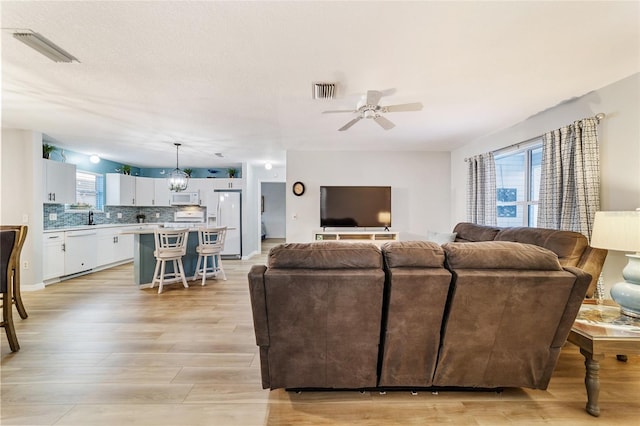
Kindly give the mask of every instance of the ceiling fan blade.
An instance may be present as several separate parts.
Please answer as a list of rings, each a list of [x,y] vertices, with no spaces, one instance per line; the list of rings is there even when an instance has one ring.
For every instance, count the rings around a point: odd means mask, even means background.
[[[354,113],[358,111],[356,110],[329,110],[327,111],[323,111],[322,114],[333,113]]]
[[[369,90],[367,93],[366,100],[366,104],[369,105],[373,105],[377,106],[382,96],[382,92],[377,91],[373,90]]]
[[[396,125],[386,118],[382,116],[376,116],[373,120],[386,130],[390,130],[392,128]]]
[[[339,129],[337,130],[341,131],[344,131],[348,129],[362,119],[362,116],[359,116],[349,122]]]
[[[423,104],[418,102],[416,103],[409,103],[405,104],[391,105],[383,107],[384,112],[397,112],[414,111],[418,111],[423,109]]]

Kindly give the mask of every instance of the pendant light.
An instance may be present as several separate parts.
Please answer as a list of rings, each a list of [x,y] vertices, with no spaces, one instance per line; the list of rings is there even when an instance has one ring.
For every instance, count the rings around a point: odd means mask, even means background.
[[[188,175],[178,168],[178,150],[181,145],[180,143],[173,143],[176,147],[176,168],[169,174],[168,181],[168,187],[170,191],[179,192],[186,190],[188,185]]]

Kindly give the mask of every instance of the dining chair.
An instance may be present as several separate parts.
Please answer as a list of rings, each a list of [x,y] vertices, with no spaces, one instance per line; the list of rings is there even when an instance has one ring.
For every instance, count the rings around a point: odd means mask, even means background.
[[[13,263],[18,255],[18,249],[20,237],[18,230],[0,230],[0,290],[2,294],[2,321],[0,324],[5,330],[11,351],[17,352],[20,348],[14,326],[12,313],[13,307],[13,279],[14,275],[13,268]]]
[[[11,267],[13,275],[12,278],[12,301],[15,305],[19,314],[22,319],[27,319],[28,314],[21,298],[20,273],[21,267],[20,256],[28,231],[28,226],[24,225],[0,225],[0,230],[14,230],[18,231],[18,240],[17,255]]]

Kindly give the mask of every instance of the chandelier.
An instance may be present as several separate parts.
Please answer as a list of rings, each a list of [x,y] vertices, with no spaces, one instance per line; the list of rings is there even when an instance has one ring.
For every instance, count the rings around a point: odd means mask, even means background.
[[[176,168],[169,174],[168,181],[168,187],[170,191],[179,192],[186,190],[188,185],[188,175],[183,171],[179,169],[178,164],[178,150],[181,145],[180,143],[173,143],[176,147]]]

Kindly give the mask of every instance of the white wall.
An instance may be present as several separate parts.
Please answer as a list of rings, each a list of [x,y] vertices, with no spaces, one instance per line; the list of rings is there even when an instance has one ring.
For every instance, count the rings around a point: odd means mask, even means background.
[[[465,157],[495,150],[536,137],[580,119],[593,116],[601,112],[607,115],[599,126],[599,132],[601,168],[601,210],[634,210],[640,206],[640,72],[624,79],[607,86],[543,111],[528,119],[509,128],[481,138],[451,153],[451,188],[452,210],[451,224],[466,220],[466,168]],[[607,289],[614,283],[622,280],[621,270],[627,262],[622,252],[609,252],[603,276]]]
[[[0,143],[0,223],[4,225],[28,225],[27,237],[21,253],[21,289],[26,290],[42,287],[42,260],[43,204],[42,145],[42,134],[24,130],[2,129]],[[24,268],[26,261],[29,267]]]
[[[286,182],[277,183],[271,182],[263,182],[261,187],[262,189],[262,196],[264,200],[264,211],[261,217],[266,229],[266,238],[285,238],[286,204]]]
[[[428,230],[444,232],[450,231],[450,154],[446,152],[332,152],[310,151],[287,151],[286,229],[286,242],[311,242],[313,231],[319,229],[320,219],[320,186],[334,185],[375,186],[392,186],[392,231],[400,232],[400,238],[404,240],[424,238]],[[306,191],[302,196],[294,196],[290,187],[297,181],[305,183]]]

